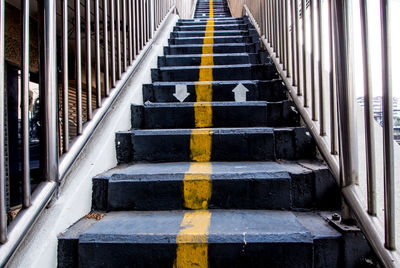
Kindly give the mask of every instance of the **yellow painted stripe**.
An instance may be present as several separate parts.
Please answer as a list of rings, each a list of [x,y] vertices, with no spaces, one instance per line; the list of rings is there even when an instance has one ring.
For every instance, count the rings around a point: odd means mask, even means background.
[[[210,162],[205,162],[203,163],[195,163],[191,164],[189,171],[185,174],[184,183],[184,204],[186,208],[193,209],[207,209],[209,202],[211,198],[211,189],[212,185],[211,182],[210,175],[212,171],[212,167]]]
[[[211,105],[212,97],[213,65],[214,26],[213,15],[213,0],[210,0],[210,18],[207,22],[205,38],[203,40],[201,63],[199,74],[199,82],[195,83],[195,87],[197,98],[194,105],[195,121],[195,129],[192,130],[190,140],[191,161],[195,161],[191,165],[183,180],[184,191],[184,206],[189,209],[198,210],[185,213],[184,217],[181,224],[181,229],[177,237],[177,257],[173,267],[178,268],[185,268],[189,267],[208,268],[208,233],[211,217],[211,212],[207,211],[209,202],[211,198],[212,188],[211,176],[212,172],[212,166],[210,162],[212,150],[212,129],[208,129],[212,126],[212,109]]]
[[[208,268],[208,231],[210,223],[211,215],[209,211],[200,210],[185,213],[184,217],[181,224],[181,229],[176,240],[178,244],[177,251],[177,257],[174,266],[178,268],[196,267],[201,268]]]

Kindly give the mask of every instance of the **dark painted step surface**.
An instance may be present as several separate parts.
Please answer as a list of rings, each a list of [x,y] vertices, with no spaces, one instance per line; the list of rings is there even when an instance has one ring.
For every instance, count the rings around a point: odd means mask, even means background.
[[[207,34],[208,34],[212,33],[214,37],[215,36],[257,36],[257,32],[254,30],[249,29],[251,30],[246,31],[240,30],[220,31],[211,32],[207,31],[187,31],[171,32],[170,36],[172,37],[170,38],[179,37],[203,37]]]
[[[211,82],[213,91],[212,101],[235,101],[235,93],[232,91],[240,84],[244,85],[247,89],[246,96],[246,101],[257,101],[257,100],[274,102],[279,101],[286,100],[287,96],[286,89],[280,80],[273,80],[269,81],[215,81]],[[178,100],[175,96],[176,90],[176,85],[186,86],[188,95],[184,100],[186,102],[196,102],[195,82],[156,82],[152,84],[145,84],[143,87],[143,92],[144,102],[150,101],[151,102],[178,102]]]
[[[315,157],[315,145],[308,131],[302,127],[295,128],[285,128],[281,129],[265,128],[220,128],[210,129],[206,132],[202,129],[196,130],[199,136],[200,138],[212,135],[211,142],[211,161],[259,161],[281,159],[309,159]],[[117,158],[120,163],[135,161],[148,161],[165,162],[190,161],[191,157],[190,142],[193,130],[189,129],[156,129],[154,130],[134,130],[123,132],[118,132],[116,136]]]
[[[213,25],[214,31],[220,31],[239,30],[248,30],[249,28],[250,27],[246,24],[228,24],[224,25]],[[195,25],[193,26],[175,26],[173,30],[174,32],[177,31],[206,31],[206,27],[204,26],[199,26]]]
[[[230,43],[228,44],[216,44],[212,45],[214,54],[238,53],[255,53],[259,51],[259,43]],[[203,48],[202,44],[191,44],[186,45],[171,45],[167,47],[164,47],[164,55],[172,55],[195,54],[202,54]],[[206,46],[211,46],[210,44]]]
[[[299,115],[292,101],[274,102],[227,102],[205,103],[150,103],[143,105],[132,105],[132,127],[138,129],[195,128],[195,110],[194,106],[211,106],[212,116],[212,125],[217,128],[224,127],[267,127],[298,126],[300,119]]]
[[[257,211],[243,210],[239,211],[223,210],[211,210],[211,219],[208,237],[208,267],[340,267],[341,245],[341,235],[326,223],[322,217],[315,213],[295,213],[283,211],[275,211],[261,210]],[[183,211],[158,212],[116,212],[108,213],[104,218],[97,222],[91,220],[83,219],[59,237],[60,245],[58,250],[59,262],[59,267],[90,267],[173,267],[176,256],[177,244],[176,240],[184,214]],[[322,237],[324,243],[319,243]],[[312,225],[307,225],[312,220]]]
[[[184,19],[180,19],[176,22],[179,24],[180,23],[189,23],[206,22],[210,20],[216,22],[220,22],[224,23],[231,22],[237,23],[238,22],[242,22],[244,21],[249,22],[249,21],[248,17],[234,18],[236,17],[225,17],[223,18],[216,18],[212,19],[204,18]]]
[[[231,53],[227,54],[213,54],[213,61],[214,65],[223,65],[244,64],[258,64],[271,63],[270,58],[264,53]],[[170,55],[162,56],[158,57],[158,67],[179,66],[201,66],[202,56],[205,55],[197,54],[192,55]]]
[[[215,20],[213,21],[214,25],[235,24],[239,24],[248,23],[248,21],[247,20],[239,19],[231,18],[233,19],[225,19]],[[177,24],[176,24],[177,26],[196,25],[204,25],[204,26],[209,22],[206,20],[201,20],[197,19],[195,20],[178,20]]]
[[[169,39],[169,44],[172,45],[177,45],[198,44],[203,44],[205,39],[213,39],[214,44],[233,43],[255,43],[259,41],[260,40],[256,37],[252,36],[217,36],[213,37],[193,37],[175,38]]]
[[[230,80],[268,80],[278,78],[275,66],[271,62],[266,64],[248,64],[226,65],[204,66],[183,66],[161,67],[156,69],[152,69],[152,82],[161,81],[199,81],[200,69],[212,69],[213,76],[213,80],[221,81]]]
[[[211,184],[211,199],[209,203],[209,208],[230,209],[316,209],[339,210],[341,205],[338,187],[326,166],[317,161],[302,161],[298,162],[211,162],[212,167]],[[163,210],[184,209],[183,188],[183,180],[190,166],[190,162],[178,163],[138,164],[114,169],[93,179],[93,187],[92,208],[97,211],[136,210]]]

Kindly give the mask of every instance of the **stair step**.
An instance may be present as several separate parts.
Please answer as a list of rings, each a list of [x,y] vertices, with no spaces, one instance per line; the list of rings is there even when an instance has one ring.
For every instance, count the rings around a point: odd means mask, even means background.
[[[219,31],[212,32],[210,31],[185,31],[171,32],[170,36],[172,37],[170,38],[179,37],[203,37],[212,33],[214,37],[215,36],[250,36],[248,35],[256,36],[256,31],[251,29],[249,30],[239,30]]]
[[[228,54],[212,54],[213,60],[214,65],[220,65],[249,64],[258,64],[271,63],[271,60],[266,53],[232,53]],[[201,66],[202,57],[212,55],[200,54],[188,54],[186,55],[174,55],[158,56],[158,67],[179,66]]]
[[[183,66],[161,67],[157,69],[152,69],[152,82],[161,81],[198,81],[199,79],[200,69],[212,69],[213,79],[221,81],[230,80],[258,80],[263,79],[268,80],[277,78],[277,72],[274,64],[270,63],[266,64],[249,64],[227,65],[203,66]]]
[[[317,161],[307,162],[215,162],[211,163],[212,174],[210,175],[211,197],[207,207],[214,209],[296,209],[323,209],[327,210],[340,209],[341,202],[337,185],[326,166]],[[151,164],[139,163],[125,167],[118,167],[98,176],[93,179],[93,190],[92,209],[98,211],[141,210],[166,210],[185,209],[183,196],[185,175],[191,166],[191,162],[165,163]],[[301,187],[302,184],[313,185],[314,187]],[[202,182],[201,173],[199,173],[199,182]],[[197,173],[190,173],[192,177]]]
[[[207,247],[207,262],[209,267],[313,267],[317,264],[321,267],[338,267],[341,250],[341,235],[326,223],[322,217],[315,213],[296,213],[284,211],[252,210],[212,210],[208,213],[202,212],[191,212],[193,216],[200,221],[210,222],[207,232],[206,242],[199,242]],[[150,212],[112,212],[96,222],[84,218],[80,220],[80,226],[73,226],[58,238],[60,242],[64,240],[60,245],[69,245],[70,247],[59,247],[59,267],[78,267],[70,265],[78,263],[79,267],[173,267],[177,256],[178,243],[182,248],[182,242],[177,241],[185,211],[180,211]],[[312,221],[314,225],[308,226],[307,221]],[[197,239],[202,239],[203,235],[199,234]],[[318,243],[321,239],[325,243]]]
[[[125,163],[135,161],[170,162],[189,161],[194,157],[199,157],[197,154],[191,157],[191,150],[190,146],[192,137],[197,135],[197,139],[208,139],[207,137],[211,136],[210,145],[211,149],[207,147],[203,150],[211,150],[211,161],[259,161],[281,159],[293,160],[294,159],[311,159],[315,157],[315,145],[308,131],[302,127],[296,127],[294,128],[225,128],[203,129],[191,130],[193,129],[163,129],[141,130],[133,130],[117,133],[116,138],[117,158],[119,163]],[[203,151],[199,149],[200,158]]]
[[[235,43],[255,43],[259,41],[260,40],[256,37],[252,36],[216,36],[212,37],[195,37],[175,38],[169,39],[169,44],[172,45],[177,45],[198,44],[203,44],[206,38],[207,39],[212,39],[214,44]]]
[[[246,99],[248,101],[258,101],[256,100],[275,102],[285,100],[287,99],[286,90],[281,80],[259,81],[211,81],[212,89],[212,102],[221,101],[235,101],[235,95],[233,91],[240,83],[247,88]],[[178,102],[178,99],[174,95],[177,91],[176,87],[184,85],[186,88],[189,95],[183,100],[186,102],[196,102],[196,97],[195,82],[156,82],[152,84],[145,84],[143,87],[143,94],[144,102],[150,101],[151,102]]]
[[[199,22],[206,22],[209,20],[211,20],[215,22],[222,22],[235,21],[237,22],[248,21],[250,20],[246,17],[238,17],[240,18],[232,17],[225,17],[223,18],[205,19],[200,18],[186,19],[180,19],[176,22],[178,23]]]
[[[217,128],[226,127],[269,127],[298,126],[300,119],[299,115],[292,101],[272,102],[240,102],[192,103],[148,103],[144,105],[132,105],[132,128],[148,129],[167,128],[195,128],[195,106],[211,106],[212,122],[212,126]]]
[[[220,31],[239,30],[248,30],[249,26],[246,24],[226,24],[224,25],[214,25],[213,27],[215,31]],[[187,25],[183,26],[175,26],[173,30],[174,32],[179,31],[205,31],[206,29],[206,27],[204,26],[190,25]]]
[[[205,45],[213,47],[213,53],[223,54],[230,53],[255,53],[259,51],[259,43],[230,43],[228,44],[223,44]],[[194,44],[190,45],[171,45],[167,47],[164,47],[164,55],[173,55],[196,54],[201,54],[203,50],[203,44]]]
[[[203,20],[197,19],[195,20],[179,20],[176,25],[178,26],[195,25],[205,25],[209,22],[207,20]],[[249,22],[247,20],[229,19],[225,19],[223,20],[214,20],[214,25],[234,24],[241,24]]]

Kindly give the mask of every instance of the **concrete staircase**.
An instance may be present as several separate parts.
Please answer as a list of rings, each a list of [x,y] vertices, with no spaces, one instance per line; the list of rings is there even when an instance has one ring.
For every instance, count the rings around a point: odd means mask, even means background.
[[[144,105],[138,106],[132,105],[132,130],[116,134],[116,147],[119,164],[116,168],[93,178],[92,217],[85,217],[59,236],[58,267],[352,267],[363,264],[363,257],[369,250],[363,248],[364,239],[351,253],[344,234],[328,223],[333,211],[340,209],[340,196],[338,188],[325,164],[316,158],[316,147],[307,129],[301,125],[299,116],[267,54],[261,50],[257,33],[247,18],[232,18],[225,0],[199,0],[194,20],[179,20],[164,51],[164,56],[159,57],[158,68],[151,71],[153,83],[143,86]]]

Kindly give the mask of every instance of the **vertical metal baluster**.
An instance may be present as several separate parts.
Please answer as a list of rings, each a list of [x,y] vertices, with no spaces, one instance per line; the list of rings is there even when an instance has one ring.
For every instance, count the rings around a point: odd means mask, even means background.
[[[297,62],[296,57],[297,56],[296,49],[296,43],[295,32],[297,29],[296,30],[295,19],[295,7],[294,9],[295,2],[294,0],[290,0],[290,4],[291,24],[291,31],[292,29],[291,38],[291,47],[292,55],[291,53],[292,63],[292,84],[293,86],[297,86],[297,70],[296,66]]]
[[[76,111],[77,121],[77,135],[81,135],[83,126],[82,121],[82,74],[81,67],[82,63],[81,44],[81,31],[80,8],[80,0],[75,0],[75,22],[76,38],[75,42],[76,50],[76,91],[77,91],[76,95],[77,113]]]
[[[136,21],[136,5],[135,1],[131,0],[132,2],[132,6],[131,4],[132,10],[132,36],[133,54],[133,61],[136,57],[137,53],[137,48],[136,44],[137,38]]]
[[[115,34],[115,7],[114,9],[115,0],[111,0],[110,3],[110,8],[111,34],[111,79],[112,87],[115,87],[116,83],[116,53]]]
[[[122,74],[122,70],[121,51],[121,21],[120,14],[121,16],[120,1],[122,0],[117,0],[116,3],[117,3],[116,8],[116,17],[117,23],[116,21],[117,35],[117,58],[118,76],[118,80],[121,79]]]
[[[299,32],[299,0],[294,0],[295,2],[295,21],[296,21],[295,25],[296,31],[295,30],[296,36],[295,34],[296,48],[296,59],[297,87],[297,94],[298,96],[302,96],[301,85],[302,81],[300,73],[300,50],[299,45],[300,47]]]
[[[263,5],[263,1],[259,1],[259,7],[261,15],[261,37],[265,36],[265,31],[264,18]]]
[[[108,0],[103,0],[103,23],[104,27],[103,31],[104,47],[104,82],[105,96],[109,96],[109,61],[108,44],[109,46],[108,37]]]
[[[6,164],[5,153],[5,115],[4,110],[5,104],[4,100],[5,90],[5,75],[4,71],[5,63],[4,48],[5,36],[4,32],[5,14],[5,1],[0,1],[0,243],[5,243],[7,240],[7,226],[6,203],[6,197],[5,193],[6,187],[6,177],[5,168]]]
[[[133,59],[133,55],[132,38],[133,38],[132,33],[132,1],[130,0],[128,0],[128,32],[129,50],[129,65],[132,65]]]
[[[289,47],[290,49],[289,40],[289,26],[288,17],[289,19],[288,13],[290,9],[289,7],[288,9],[288,5],[287,1],[289,0],[284,0],[284,6],[283,10],[284,16],[284,23],[285,29],[284,27],[285,39],[285,55],[286,63],[287,77],[291,77],[290,63],[289,58]]]
[[[316,2],[317,29],[318,37],[318,51],[319,55],[318,68],[318,82],[319,92],[319,109],[320,133],[321,137],[326,135],[325,119],[325,113],[324,108],[325,94],[323,82],[323,66],[322,62],[323,62],[322,39],[322,24],[323,22],[321,12],[321,5],[320,0],[315,0]]]
[[[329,78],[330,100],[330,125],[331,147],[331,154],[336,155],[338,154],[338,144],[337,140],[338,136],[337,131],[338,128],[337,123],[337,108],[336,93],[336,89],[334,83],[334,64],[333,41],[334,34],[333,27],[333,15],[332,17],[333,9],[332,11],[333,0],[328,0],[328,11],[329,33],[328,47],[330,64]]]
[[[149,13],[149,9],[148,0],[144,0],[145,4],[144,2],[145,8],[144,10],[145,14],[145,23],[146,39],[145,37],[146,42],[146,44],[149,39],[149,25],[150,27],[149,18],[150,18]]]
[[[280,42],[281,60],[283,70],[286,70],[286,66],[285,61],[286,63],[285,46],[285,32],[284,34],[285,28],[284,22],[283,7],[283,0],[282,0],[280,1],[279,2],[279,11],[278,9],[279,15],[279,20],[280,38]]]
[[[43,16],[45,19],[43,25],[43,62],[41,63],[40,70],[43,70],[42,77],[43,88],[40,89],[40,97],[43,102],[41,105],[44,109],[42,116],[42,120],[43,134],[41,142],[41,146],[44,146],[42,158],[43,162],[43,178],[48,181],[58,182],[58,136],[57,132],[58,128],[58,121],[57,82],[57,56],[55,52],[57,47],[56,42],[57,35],[56,30],[56,2],[52,0],[43,0]]]
[[[154,9],[153,4],[154,6],[154,0],[148,0],[149,10],[149,39],[152,39],[154,34]]]
[[[96,96],[97,108],[101,107],[102,102],[101,85],[101,69],[100,42],[100,13],[99,0],[95,0],[95,48],[96,58],[95,62],[96,74],[96,91],[97,95]]]
[[[357,135],[355,117],[355,110],[353,91],[348,85],[348,73],[349,63],[348,59],[349,47],[349,16],[348,1],[344,0],[336,0],[333,8],[334,14],[335,54],[336,83],[337,87],[339,128],[340,152],[340,184],[342,188],[350,187],[358,184]],[[354,220],[347,205],[343,201],[342,214],[343,221],[350,220]]]
[[[391,42],[390,31],[390,8],[389,0],[381,0],[381,36],[382,70],[382,95],[383,117],[384,169],[384,189],[385,195],[384,200],[385,210],[385,247],[390,250],[394,250],[396,248],[395,243],[395,198],[394,165],[394,151],[393,144],[394,140],[393,133],[393,117],[392,78],[392,60],[390,46]]]
[[[310,55],[311,61],[310,59],[311,79],[311,98],[312,120],[316,121],[318,120],[317,107],[317,95],[315,89],[315,55],[314,51],[315,47],[315,30],[314,32],[315,24],[315,18],[314,20],[315,12],[315,1],[320,1],[318,0],[310,0],[310,11],[311,21],[310,30],[311,34],[310,51]]]
[[[274,23],[275,27],[273,27],[274,35],[274,50],[276,54],[276,57],[280,57],[278,43],[278,37],[277,28],[278,23],[277,16],[277,10],[276,6],[277,4],[277,0],[273,1],[273,11]]]
[[[125,72],[127,68],[127,39],[126,28],[127,24],[126,19],[126,0],[122,0],[122,30],[123,48],[123,54],[122,52],[123,60],[123,71]]]
[[[21,9],[22,17],[21,15],[22,20],[21,27],[22,34],[21,47],[22,52],[21,55],[21,68],[22,66],[21,75],[21,113],[22,151],[22,176],[23,200],[22,204],[25,208],[31,206],[30,170],[29,147],[29,0],[22,0],[21,3],[22,11]]]
[[[63,152],[65,153],[69,151],[69,106],[68,108],[69,96],[68,98],[69,92],[68,63],[68,0],[63,0],[62,3],[62,83],[63,97],[62,95],[63,101]]]
[[[87,105],[87,119],[88,121],[92,119],[92,83],[91,62],[91,14],[90,1],[92,0],[86,0],[86,77]]]
[[[375,140],[373,127],[374,121],[372,99],[372,89],[369,65],[370,64],[369,55],[368,25],[367,3],[363,0],[359,0],[360,7],[361,43],[363,66],[364,107],[366,153],[367,188],[368,190],[367,194],[368,212],[371,215],[376,216],[376,187],[375,154],[375,149],[374,142]]]
[[[141,46],[142,50],[144,47],[146,42],[145,39],[145,26],[144,22],[145,20],[144,15],[145,17],[144,8],[144,0],[140,0],[141,4],[140,8],[141,16],[141,42],[142,40]]]
[[[269,26],[270,28],[269,17],[269,11],[268,7],[269,5],[268,0],[264,0],[264,9],[266,25],[265,28],[265,37],[268,43],[270,43],[271,42],[270,37],[270,31]]]
[[[303,71],[303,87],[304,107],[308,107],[309,106],[308,102],[308,98],[307,73],[307,54],[306,47],[307,43],[306,26],[306,0],[301,0],[302,2],[302,39],[303,43],[302,48]]]
[[[136,2],[135,16],[136,18],[136,32],[135,37],[136,35],[136,40],[137,54],[139,54],[141,50],[141,37],[140,20],[140,0],[135,0]]]

